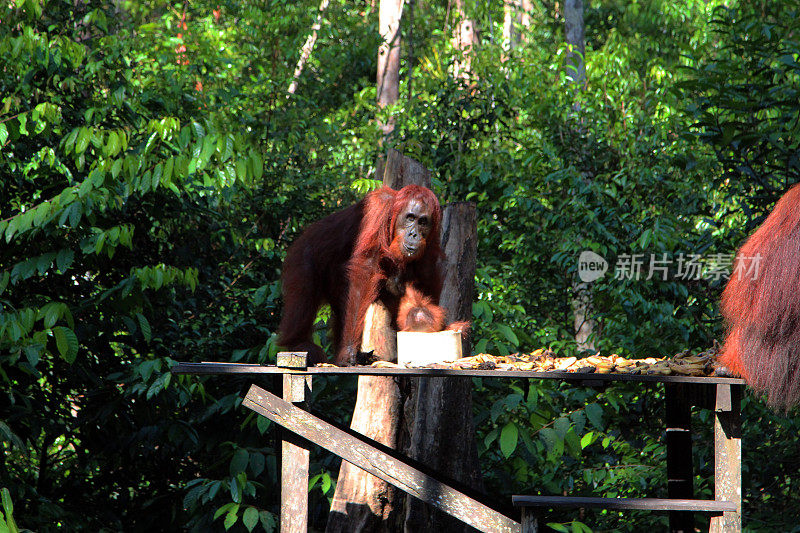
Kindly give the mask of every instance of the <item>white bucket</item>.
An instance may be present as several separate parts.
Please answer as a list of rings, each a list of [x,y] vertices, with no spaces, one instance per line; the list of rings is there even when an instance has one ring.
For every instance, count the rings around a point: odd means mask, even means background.
[[[398,364],[417,367],[431,364],[451,362],[462,357],[461,333],[457,331],[442,331],[433,333],[419,332],[397,332],[397,341]]]

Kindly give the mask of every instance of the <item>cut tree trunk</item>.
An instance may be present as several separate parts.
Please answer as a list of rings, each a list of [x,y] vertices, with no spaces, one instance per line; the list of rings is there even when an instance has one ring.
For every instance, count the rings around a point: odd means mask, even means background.
[[[386,158],[380,157],[377,163],[377,177],[381,179],[384,185],[396,190],[398,190],[404,186],[414,184],[429,188],[431,185],[431,172],[425,167],[413,159],[405,156],[397,150],[390,148],[387,152]]]
[[[417,378],[414,415],[411,424],[411,440],[407,452],[409,456],[477,490],[483,490],[479,467],[472,414],[471,379],[452,378]],[[477,237],[476,230],[476,206],[468,202],[458,202],[445,207],[442,226],[442,247],[446,254],[445,279],[440,304],[447,309],[450,320],[468,320],[472,317],[473,286],[476,264]],[[446,532],[473,531],[469,526],[413,497],[408,497],[404,528],[405,532],[436,531]],[[465,355],[471,353],[466,335],[462,340]]]
[[[458,378],[402,379],[361,376],[358,385],[358,396],[351,425],[354,430],[395,449],[405,450],[407,454],[474,488],[481,488],[472,420],[471,380]],[[464,530],[464,524],[410,497],[403,510],[403,495],[387,483],[344,461],[340,471],[327,528],[328,533],[363,531],[441,531]],[[476,212],[474,204],[458,203],[444,209],[442,239],[447,258],[441,303],[448,311],[450,320],[468,320],[471,315],[476,243]],[[396,360],[396,336],[388,310],[380,303],[371,305],[362,343],[362,351],[373,351],[379,360]],[[430,173],[424,166],[394,150],[387,154],[383,183],[397,189],[412,182],[430,188]]]
[[[326,532],[337,532],[348,533],[357,531],[382,532],[395,531],[394,525],[398,519],[398,491],[393,486],[349,463],[342,461],[336,488],[327,525]],[[352,429],[385,445],[396,449],[402,413],[402,398],[397,381],[391,377],[360,376],[358,382],[358,395],[351,425]]]

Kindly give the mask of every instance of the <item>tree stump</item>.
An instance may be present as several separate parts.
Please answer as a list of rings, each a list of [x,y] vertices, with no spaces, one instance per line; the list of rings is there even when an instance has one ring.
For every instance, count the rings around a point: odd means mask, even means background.
[[[360,376],[358,386],[358,395],[351,424],[351,429],[393,448],[406,450],[409,455],[474,488],[481,488],[472,418],[471,380],[459,378],[402,379]],[[411,498],[403,509],[403,495],[387,483],[343,461],[340,471],[326,531],[332,533],[359,531],[437,531],[448,531],[466,528],[462,523]],[[450,320],[470,320],[476,249],[476,210],[473,204],[459,203],[447,206],[443,214],[442,241],[447,258],[441,305],[447,309]],[[379,302],[370,306],[362,343],[362,351],[371,351],[379,360],[396,361],[396,333],[392,326],[392,318],[384,305]],[[430,188],[430,172],[419,163],[395,150],[389,150],[385,166],[379,165],[384,184],[397,189],[412,182]],[[469,345],[465,344],[464,354],[469,354]]]
[[[392,524],[397,522],[398,492],[395,487],[349,463],[343,461],[341,467],[327,525],[326,532],[377,531],[393,531]],[[394,449],[398,447],[398,429],[401,425],[403,400],[398,381],[390,377],[360,376],[358,380],[358,393],[350,428]],[[362,352],[373,351],[378,360],[396,360],[396,333],[392,327],[392,316],[384,304],[376,301],[368,309],[362,341]]]
[[[411,440],[407,452],[409,456],[475,489],[482,490],[482,482],[479,468],[472,415],[471,380],[462,378],[417,378],[414,415],[411,427]],[[445,278],[440,304],[447,309],[450,320],[469,320],[472,314],[473,286],[476,264],[477,235],[476,230],[476,206],[466,201],[447,205],[443,213],[442,244],[446,255]],[[463,523],[413,497],[408,497],[404,528],[408,532],[425,531],[475,531]],[[469,339],[465,335],[462,339],[464,355],[470,354]]]
[[[378,161],[376,171],[376,177],[382,180],[383,184],[393,189],[398,190],[404,186],[414,184],[429,188],[431,185],[431,175],[430,171],[418,162],[411,158],[405,156],[397,150],[389,148],[387,152],[386,158],[381,157]]]

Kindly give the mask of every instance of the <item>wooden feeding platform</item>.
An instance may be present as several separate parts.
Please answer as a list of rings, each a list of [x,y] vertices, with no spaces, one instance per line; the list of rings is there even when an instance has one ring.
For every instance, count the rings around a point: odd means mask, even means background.
[[[281,532],[306,531],[309,441],[481,531],[516,532],[538,532],[538,517],[542,511],[559,508],[600,508],[618,511],[645,510],[669,512],[671,532],[694,531],[693,512],[710,513],[710,532],[741,532],[741,435],[740,402],[745,382],[739,378],[710,376],[492,369],[428,368],[305,366],[304,353],[281,353],[278,366],[214,362],[180,363],[172,368],[172,373],[203,375],[245,375],[253,377],[279,374],[283,376],[283,399],[253,384],[245,397],[243,405],[270,419],[297,436],[283,442]],[[302,408],[313,377],[331,375],[446,378],[556,379],[580,386],[602,386],[619,381],[662,384],[665,388],[668,498],[598,498],[532,495],[513,495],[512,500],[515,512],[417,462],[342,425],[323,419]],[[705,500],[694,499],[691,428],[691,406],[713,409],[714,415],[715,499]]]

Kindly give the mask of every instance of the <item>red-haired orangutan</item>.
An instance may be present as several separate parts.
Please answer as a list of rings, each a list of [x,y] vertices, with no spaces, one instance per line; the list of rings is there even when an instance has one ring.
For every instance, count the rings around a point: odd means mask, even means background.
[[[770,406],[787,410],[800,402],[800,185],[796,185],[778,201],[772,212],[760,227],[745,243],[738,252],[733,273],[722,295],[721,311],[729,327],[721,361],[732,372],[743,377],[754,390],[765,395]]]
[[[385,187],[370,193],[359,203],[329,216],[309,226],[289,249],[284,263],[282,276],[284,307],[278,343],[290,349],[309,351],[309,362],[316,363],[326,360],[322,350],[311,342],[313,325],[318,308],[325,302],[330,304],[332,313],[335,360],[336,365],[355,365],[363,333],[366,311],[373,302],[380,300],[387,306],[400,329],[438,331],[444,327],[444,310],[437,305],[442,287],[440,235],[441,210],[437,199],[429,189],[414,184],[397,191]],[[402,307],[403,317],[397,315]]]

